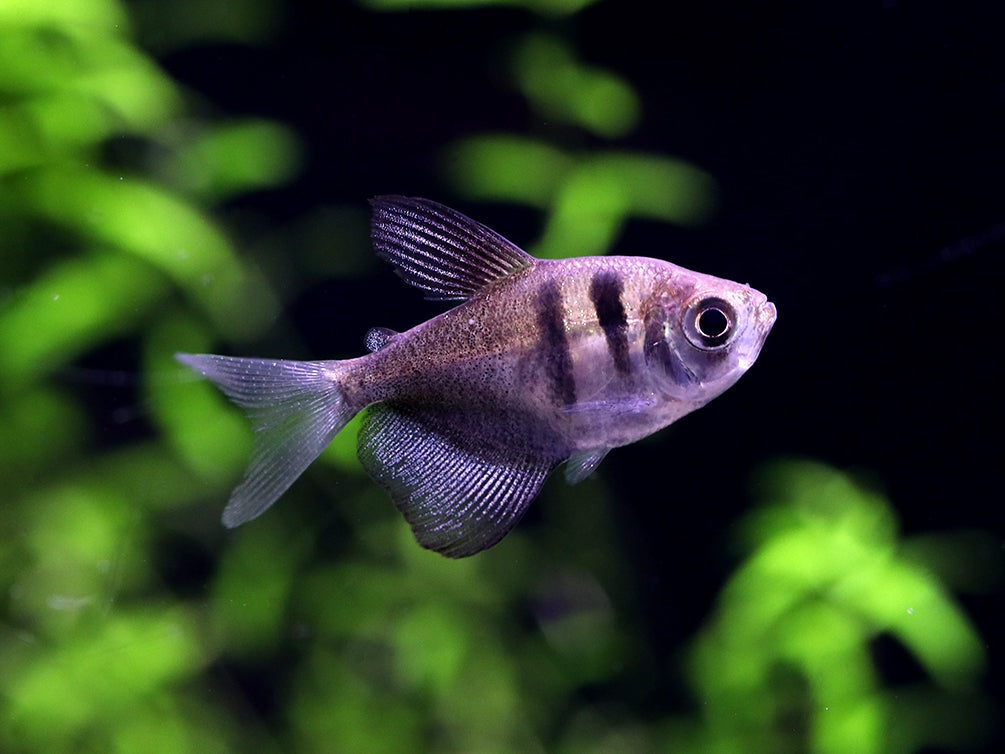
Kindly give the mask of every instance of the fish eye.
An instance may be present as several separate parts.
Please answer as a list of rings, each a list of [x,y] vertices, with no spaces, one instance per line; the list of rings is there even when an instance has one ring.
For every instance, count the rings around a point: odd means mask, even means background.
[[[720,348],[728,343],[735,329],[735,311],[729,303],[719,297],[707,297],[691,303],[685,313],[683,325],[684,332],[689,342],[696,347],[703,350],[712,350]]]

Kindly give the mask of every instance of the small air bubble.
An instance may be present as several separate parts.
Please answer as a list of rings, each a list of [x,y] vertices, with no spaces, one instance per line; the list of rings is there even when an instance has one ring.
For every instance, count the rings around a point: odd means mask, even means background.
[[[58,610],[79,610],[89,605],[93,602],[93,598],[88,596],[80,597],[76,597],[65,595],[58,595],[54,594],[49,596],[47,600],[48,605],[51,609]]]
[[[907,614],[912,615],[913,615],[914,609],[913,611],[913,607],[907,609]]]
[[[55,301],[59,300],[60,296],[61,295],[57,293],[52,295],[52,300]]]

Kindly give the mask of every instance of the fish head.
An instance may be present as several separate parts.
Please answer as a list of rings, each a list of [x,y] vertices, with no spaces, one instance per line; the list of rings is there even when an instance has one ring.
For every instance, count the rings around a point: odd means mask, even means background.
[[[645,331],[644,357],[660,392],[672,399],[702,404],[721,393],[737,381],[756,359],[776,319],[776,308],[764,294],[746,285],[698,273],[682,270],[660,286],[644,313]]]

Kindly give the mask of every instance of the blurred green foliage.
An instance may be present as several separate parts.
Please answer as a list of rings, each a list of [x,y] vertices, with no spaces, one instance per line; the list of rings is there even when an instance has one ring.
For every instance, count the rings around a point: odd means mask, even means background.
[[[445,176],[457,192],[472,198],[510,201],[544,210],[547,218],[544,236],[529,249],[537,256],[551,258],[603,254],[615,245],[620,231],[631,217],[696,226],[709,218],[715,203],[715,185],[711,176],[689,163],[660,154],[630,152],[616,148],[573,151],[543,140],[508,134],[478,134],[464,137],[448,147],[444,154]],[[514,44],[510,64],[511,79],[541,120],[603,138],[615,138],[629,134],[639,122],[641,104],[630,83],[615,74],[582,63],[564,42],[552,35],[532,33]]]
[[[0,520],[0,750],[49,752],[400,751],[558,752],[737,751],[907,752],[975,744],[989,716],[975,687],[985,661],[981,641],[949,592],[939,564],[967,557],[948,538],[917,547],[900,539],[889,503],[841,473],[810,463],[783,463],[765,471],[762,504],[747,521],[743,560],[682,662],[695,710],[636,708],[622,689],[635,675],[679,673],[673,665],[653,671],[627,559],[613,538],[609,496],[601,480],[551,488],[539,528],[523,527],[486,554],[456,563],[420,549],[380,492],[357,475],[351,429],[323,456],[328,468],[297,486],[268,518],[223,537],[218,511],[248,456],[249,428],[215,391],[175,366],[171,354],[255,337],[277,317],[279,296],[236,250],[217,217],[227,199],[295,178],[301,147],[283,124],[225,118],[194,103],[133,40],[130,17],[116,0],[5,0],[0,6],[0,467],[6,490]],[[469,197],[516,202],[541,209],[547,222],[537,251],[552,255],[604,252],[631,216],[680,223],[701,222],[713,204],[714,184],[702,170],[667,156],[574,147],[511,134],[479,134],[464,138],[444,150],[444,180]],[[560,37],[536,34],[513,45],[512,82],[542,115],[606,140],[628,133],[641,117],[638,97],[619,75],[583,64]],[[143,369],[138,392],[152,429],[126,443],[108,443],[78,389],[82,378],[130,384],[134,376],[82,370],[79,359],[115,342],[135,344]],[[250,18],[236,22],[220,2],[199,3],[199,20],[180,3],[157,39],[166,48],[215,35],[253,44],[268,28],[274,5],[245,2]],[[887,688],[870,650],[884,636],[915,658],[924,677],[910,688]],[[585,3],[523,3],[542,13],[572,13]],[[353,232],[337,213],[318,213],[323,227]],[[133,143],[133,160],[115,161],[112,145]],[[315,497],[339,501],[326,519],[313,507]],[[337,274],[354,275],[356,261],[339,261]],[[135,12],[154,15],[157,4],[143,1]],[[936,724],[927,709],[953,709]],[[426,4],[373,2],[384,9]],[[338,484],[316,496],[307,488]]]
[[[531,34],[517,45],[513,62],[514,81],[535,108],[544,115],[561,121],[575,123],[598,135],[612,138],[626,134],[637,125],[640,106],[636,95],[628,82],[608,71],[587,66],[576,60],[571,50],[557,38],[542,34]]]
[[[509,6],[522,7],[530,11],[547,16],[565,16],[574,14],[586,7],[595,4],[599,0],[359,0],[362,5],[381,11],[399,11],[420,9],[450,10],[496,6]]]
[[[882,497],[826,466],[807,462],[783,462],[761,472],[765,504],[745,522],[747,558],[721,593],[716,613],[690,649],[688,667],[692,684],[704,702],[701,723],[682,737],[689,744],[676,750],[767,752],[910,752],[933,746],[963,747],[976,745],[986,730],[989,708],[980,701],[976,686],[986,662],[983,643],[931,567],[912,556],[911,543],[898,539],[893,511]],[[885,689],[871,652],[878,638],[889,637],[914,658],[932,683]],[[946,713],[925,721],[926,711],[940,708]],[[945,720],[956,718],[956,726],[945,726]],[[959,546],[956,557],[967,557]]]
[[[457,190],[472,197],[507,200],[540,208],[548,214],[543,237],[528,249],[540,257],[559,258],[603,253],[613,247],[625,223],[632,217],[671,222],[684,225],[698,224],[710,215],[714,185],[709,175],[685,162],[664,156],[616,151],[569,154],[540,141],[512,135],[498,134],[469,137],[449,147],[445,155],[447,175]]]

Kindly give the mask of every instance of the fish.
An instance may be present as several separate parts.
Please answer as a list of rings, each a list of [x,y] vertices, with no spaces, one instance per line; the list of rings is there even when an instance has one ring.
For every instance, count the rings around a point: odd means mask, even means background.
[[[591,475],[610,450],[645,438],[702,406],[734,384],[755,361],[776,318],[776,308],[765,295],[750,287],[648,257],[598,256],[553,260],[535,258],[491,229],[457,211],[428,199],[391,195],[372,198],[371,238],[376,252],[404,280],[433,300],[460,301],[456,306],[402,333],[376,326],[365,335],[366,355],[342,360],[299,361],[180,353],[175,358],[210,380],[249,415],[254,431],[253,453],[244,476],[224,508],[223,525],[233,528],[256,518],[273,505],[355,415],[363,411],[356,453],[365,471],[388,492],[421,546],[452,558],[468,557],[495,545],[517,524],[551,472],[564,462],[566,480],[573,485]]]

